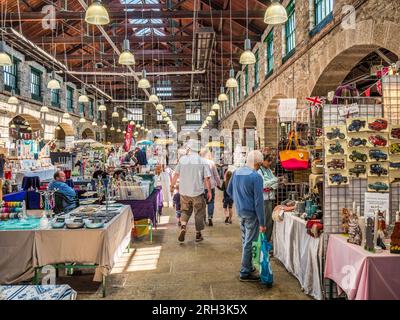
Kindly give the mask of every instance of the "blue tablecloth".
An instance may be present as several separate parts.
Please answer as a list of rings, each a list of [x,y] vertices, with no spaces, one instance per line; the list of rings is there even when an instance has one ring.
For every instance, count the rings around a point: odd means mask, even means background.
[[[139,220],[145,218],[151,219],[154,226],[157,226],[157,215],[158,211],[161,215],[163,204],[163,198],[162,196],[161,187],[157,187],[149,197],[145,200],[119,200],[118,203],[130,205],[134,216],[134,220]]]
[[[5,286],[0,286],[0,300],[75,300],[77,295],[76,291],[72,289],[69,285],[9,285]]]
[[[41,209],[40,196],[39,192],[33,191],[21,191],[9,194],[3,196],[3,200],[8,202],[25,201],[26,201],[26,208],[31,210],[40,209]]]

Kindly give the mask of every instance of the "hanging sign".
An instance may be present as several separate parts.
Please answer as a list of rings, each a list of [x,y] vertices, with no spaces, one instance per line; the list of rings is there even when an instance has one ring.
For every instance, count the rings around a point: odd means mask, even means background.
[[[131,146],[132,140],[133,130],[134,126],[130,124],[127,127],[126,131],[125,138],[124,150],[127,152],[129,151]]]
[[[354,103],[349,105],[338,107],[339,115],[343,117],[347,117],[352,114],[356,114],[359,113],[359,107],[357,103]]]
[[[66,149],[71,149],[75,146],[74,145],[73,143],[75,139],[74,136],[66,136],[65,139],[65,145]]]

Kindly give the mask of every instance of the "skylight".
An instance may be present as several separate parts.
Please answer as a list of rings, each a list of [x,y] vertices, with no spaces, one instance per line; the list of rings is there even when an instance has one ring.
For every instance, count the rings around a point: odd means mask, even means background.
[[[158,36],[164,36],[166,35],[162,29],[163,28],[152,28],[148,27],[146,28],[132,28],[136,36],[144,36],[151,35],[153,31],[153,33]],[[164,22],[160,19],[131,19],[129,20],[131,24],[161,24]],[[123,4],[160,4],[159,0],[121,0],[122,5]],[[147,10],[145,8],[145,11],[160,11],[159,9],[155,9]],[[132,11],[134,10],[128,8],[127,11]]]

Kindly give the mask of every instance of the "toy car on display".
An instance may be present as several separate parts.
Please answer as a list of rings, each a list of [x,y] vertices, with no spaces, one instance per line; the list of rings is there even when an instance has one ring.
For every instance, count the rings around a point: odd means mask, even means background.
[[[368,124],[368,128],[372,130],[379,131],[387,129],[388,125],[388,122],[386,120],[382,119],[377,119],[373,122]]]
[[[385,191],[389,189],[389,187],[386,183],[380,182],[374,182],[376,183],[369,184],[368,187],[369,189],[374,190],[378,192],[381,191]]]
[[[389,167],[392,168],[396,168],[400,169],[400,162],[390,162]]]
[[[366,172],[366,166],[364,165],[356,165],[356,166],[350,169],[349,170],[350,173],[357,176],[358,177],[360,176],[358,175],[365,174]]]
[[[335,183],[341,185],[339,184],[346,183],[347,183],[348,178],[343,176],[340,174],[334,174],[330,176],[330,179],[331,183]]]
[[[400,128],[394,128],[391,130],[391,134],[390,134],[392,138],[399,139],[400,139]]]
[[[362,146],[360,145],[365,146],[367,142],[367,140],[366,139],[356,138],[351,138],[351,140],[349,142],[349,146],[351,147]]]
[[[338,169],[344,169],[345,167],[345,161],[342,159],[333,159],[333,160],[327,163],[327,167],[329,168]]]
[[[339,142],[335,142],[337,143],[333,145],[330,145],[330,147],[328,151],[329,153],[334,154],[338,153],[343,154],[344,154],[344,150],[340,143]]]
[[[400,143],[394,143],[390,145],[390,151],[392,154],[396,154],[400,153]]]
[[[379,164],[371,164],[370,167],[370,172],[371,174],[380,176],[382,175],[386,175],[388,174],[388,170],[383,167]]]
[[[365,128],[366,122],[367,121],[364,121],[356,119],[355,121],[354,119],[348,127],[348,131],[352,132],[356,131],[356,132],[360,131],[361,128]]]
[[[345,139],[345,134],[341,132],[339,128],[336,128],[332,129],[332,131],[327,133],[327,138],[330,140],[338,138],[341,139]]]
[[[380,150],[370,150],[369,153],[370,158],[376,160],[376,161],[383,160],[387,160],[388,156],[387,154]]]
[[[386,146],[387,144],[387,140],[383,137],[379,135],[373,135],[371,136],[370,136],[368,140],[369,140],[371,144],[372,144],[376,147],[377,146]]]
[[[348,157],[354,162],[356,162],[358,160],[363,162],[367,161],[367,155],[362,153],[355,150],[353,150],[351,155]]]

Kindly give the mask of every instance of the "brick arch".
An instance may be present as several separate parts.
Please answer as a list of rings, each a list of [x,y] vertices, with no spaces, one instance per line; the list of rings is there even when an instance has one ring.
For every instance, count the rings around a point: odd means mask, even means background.
[[[40,131],[40,135],[43,136],[44,132],[44,130],[40,122],[40,119],[38,119],[31,115],[22,113],[24,114],[19,114],[13,117],[13,119],[9,122],[11,123],[14,119],[14,118],[19,117],[23,118],[24,120],[28,122],[32,129],[32,132],[35,132]]]
[[[62,122],[57,126],[61,127],[61,128],[64,132],[65,136],[74,136],[74,130],[72,126],[72,125],[69,124],[64,122]]]
[[[257,128],[257,119],[254,112],[253,111],[249,111],[244,119],[244,122],[243,127],[246,128]]]
[[[264,114],[263,120],[263,125],[264,127],[262,131],[264,132],[263,141],[263,146],[272,148],[277,147],[278,141],[278,109],[279,99],[288,98],[283,94],[277,94],[270,100],[267,109]]]
[[[95,139],[95,132],[91,129],[89,128],[85,128],[82,132],[82,139]]]
[[[400,30],[400,24],[387,21],[381,23],[371,20],[357,21],[355,29],[342,30],[341,32],[337,32],[331,37],[321,42],[319,50],[315,50],[315,55],[319,54],[317,61],[311,68],[307,86],[308,95],[323,95],[339,86],[353,67],[366,56],[375,50],[382,47],[387,49],[399,56],[400,54],[400,36],[398,30]]]

